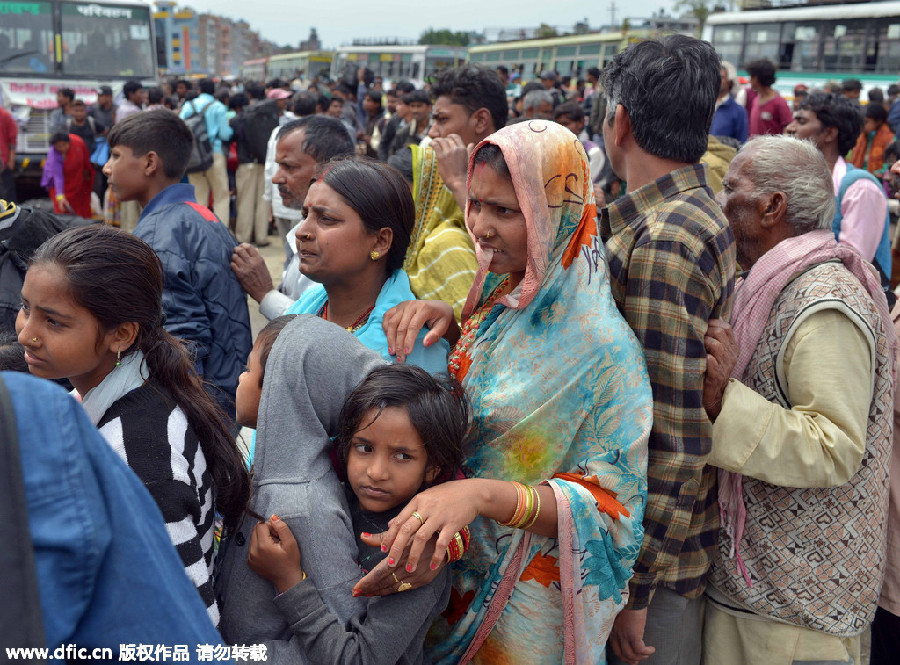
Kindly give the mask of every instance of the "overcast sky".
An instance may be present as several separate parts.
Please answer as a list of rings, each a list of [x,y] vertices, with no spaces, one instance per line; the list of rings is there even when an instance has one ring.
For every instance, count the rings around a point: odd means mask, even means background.
[[[296,45],[307,36],[311,26],[316,27],[320,38],[326,48],[334,48],[357,38],[396,37],[415,40],[427,28],[480,32],[485,28],[506,28],[535,27],[543,23],[558,26],[570,26],[587,18],[590,25],[596,27],[610,23],[610,0],[594,1],[579,4],[554,0],[517,0],[513,2],[494,2],[482,0],[452,0],[417,2],[390,0],[253,0],[190,0],[179,4],[197,10],[245,20],[265,38],[280,44]],[[616,0],[616,23],[626,16],[634,18],[647,17],[662,8],[671,14],[672,0]]]

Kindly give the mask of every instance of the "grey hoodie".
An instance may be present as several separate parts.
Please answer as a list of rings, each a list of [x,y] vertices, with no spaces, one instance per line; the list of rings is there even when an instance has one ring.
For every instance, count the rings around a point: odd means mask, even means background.
[[[344,492],[329,458],[330,439],[337,434],[338,416],[347,396],[373,368],[384,363],[378,354],[363,346],[354,336],[338,326],[311,315],[300,315],[279,334],[268,357],[259,411],[256,452],[250,509],[267,518],[276,513],[290,528],[301,547],[304,569],[329,609],[344,622],[362,615],[366,607],[366,598],[352,598],[351,590],[362,574],[356,562],[357,546]],[[272,584],[248,568],[247,557],[251,533],[257,521],[246,515],[238,532],[227,542],[216,584],[221,614],[220,630],[227,644],[267,644],[268,663],[305,663],[309,661],[273,600],[277,592]]]

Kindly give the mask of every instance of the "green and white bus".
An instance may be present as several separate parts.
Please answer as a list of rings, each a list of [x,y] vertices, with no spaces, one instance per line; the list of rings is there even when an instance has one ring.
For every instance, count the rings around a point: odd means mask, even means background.
[[[822,88],[827,81],[855,78],[862,81],[864,88],[879,87],[883,89],[892,83],[897,83],[900,66],[900,1],[850,4],[826,4],[774,9],[748,10],[710,15],[704,30],[704,38],[711,42],[722,59],[731,62],[741,71],[750,61],[765,58],[777,64],[775,88],[786,96],[792,95],[794,86],[801,83],[813,88]]]
[[[40,169],[49,147],[49,114],[57,106],[56,93],[61,88],[71,88],[77,97],[89,104],[96,102],[98,86],[108,84],[116,95],[127,80],[134,79],[153,86],[157,78],[157,59],[150,3],[136,0],[93,0],[86,2],[63,0],[23,0],[19,1],[0,1],[0,96],[3,104],[14,116],[19,127],[16,156],[18,176],[30,179],[40,176]]]

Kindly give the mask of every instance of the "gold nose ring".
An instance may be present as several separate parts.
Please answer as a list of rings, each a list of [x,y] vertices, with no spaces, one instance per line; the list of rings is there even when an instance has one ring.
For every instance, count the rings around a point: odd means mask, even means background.
[[[38,340],[37,336],[36,338],[35,336],[33,339],[32,337],[32,342],[36,343]]]

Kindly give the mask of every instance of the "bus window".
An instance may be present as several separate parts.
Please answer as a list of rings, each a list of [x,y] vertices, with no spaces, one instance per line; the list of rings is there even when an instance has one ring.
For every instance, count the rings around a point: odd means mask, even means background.
[[[866,25],[864,21],[848,21],[837,23],[833,23],[825,26],[823,58],[825,71],[861,70],[863,51],[866,33]]]
[[[133,76],[137,78],[147,78],[155,75],[151,50],[149,9],[143,7],[64,3],[62,9],[63,73],[95,77],[100,76]]]
[[[875,69],[879,72],[889,73],[893,74],[900,69],[900,22],[896,23],[878,26],[877,31],[877,57]]]
[[[774,23],[772,24],[752,24],[747,26],[747,35],[744,56],[744,64],[761,59],[767,59],[776,63],[780,61],[779,53],[780,47],[780,24]]]
[[[786,27],[784,33],[786,41],[793,36],[793,49],[792,56],[786,68],[796,71],[818,71],[819,59],[820,25],[801,24],[799,25]]]
[[[50,2],[2,2],[0,6],[0,74],[4,75],[18,73],[53,73],[53,45],[52,8]]]
[[[715,27],[713,33],[713,44],[721,59],[729,62],[733,64],[737,67],[744,65],[744,59],[742,59],[742,49],[744,38],[745,27],[741,25],[726,25]]]

